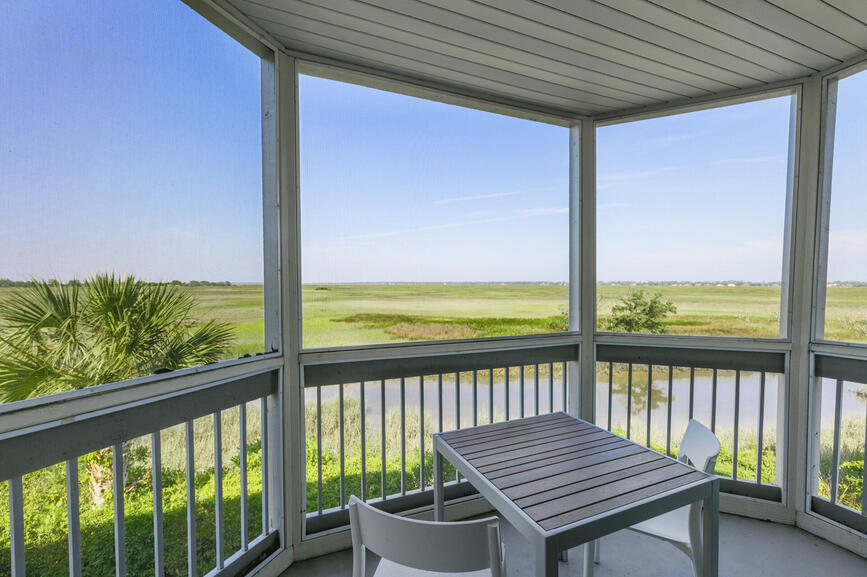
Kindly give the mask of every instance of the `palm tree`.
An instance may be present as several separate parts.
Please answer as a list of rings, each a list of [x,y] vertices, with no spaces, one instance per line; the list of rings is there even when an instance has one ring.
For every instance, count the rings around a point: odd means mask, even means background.
[[[197,301],[176,285],[147,283],[131,276],[121,277],[101,274],[82,283],[74,281],[64,285],[54,281],[33,281],[30,286],[0,301],[0,403],[14,401],[217,361],[225,357],[233,338],[231,326],[211,321],[197,325],[192,314]],[[111,449],[102,449],[85,457],[89,475],[89,488],[94,506],[103,506],[110,481]]]
[[[228,324],[211,321],[198,325],[192,314],[197,300],[177,286],[160,283],[148,283],[131,276],[121,277],[101,273],[85,281],[65,284],[40,280],[0,301],[0,402],[9,402],[212,362],[225,358],[234,337]]]

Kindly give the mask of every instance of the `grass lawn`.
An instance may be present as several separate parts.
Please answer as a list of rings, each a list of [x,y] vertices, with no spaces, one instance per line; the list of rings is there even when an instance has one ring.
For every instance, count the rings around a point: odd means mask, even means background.
[[[568,304],[568,288],[561,284],[361,284],[305,285],[302,290],[303,324],[303,346],[311,348],[558,332],[565,328],[565,315]],[[603,332],[612,307],[632,291],[660,292],[677,306],[677,312],[665,322],[667,332],[673,334],[754,337],[779,337],[780,286],[622,286],[600,285],[597,290],[599,324]],[[183,287],[199,300],[198,319],[228,322],[234,326],[236,339],[230,358],[262,352],[264,345],[264,293],[261,285],[237,285],[226,287]],[[826,337],[832,340],[867,343],[867,287],[828,287]],[[0,300],[7,292],[21,289],[0,288]]]

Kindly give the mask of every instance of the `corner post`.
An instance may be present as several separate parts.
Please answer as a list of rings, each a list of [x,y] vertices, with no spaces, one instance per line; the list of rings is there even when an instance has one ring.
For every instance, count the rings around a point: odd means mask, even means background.
[[[591,422],[595,422],[595,373],[596,291],[596,135],[595,124],[592,119],[586,118],[571,126],[570,135],[570,330],[581,332],[580,358],[578,363],[572,363],[570,380],[569,413]]]

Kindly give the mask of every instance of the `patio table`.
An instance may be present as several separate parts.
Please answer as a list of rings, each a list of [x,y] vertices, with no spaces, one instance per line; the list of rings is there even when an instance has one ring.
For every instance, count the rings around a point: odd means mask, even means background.
[[[447,459],[535,548],[537,577],[557,576],[559,553],[585,543],[584,576],[593,575],[593,540],[648,519],[700,500],[704,501],[702,532],[704,577],[718,577],[718,559],[719,479],[570,415],[561,412],[434,434],[434,511],[436,520],[443,521],[443,458]]]

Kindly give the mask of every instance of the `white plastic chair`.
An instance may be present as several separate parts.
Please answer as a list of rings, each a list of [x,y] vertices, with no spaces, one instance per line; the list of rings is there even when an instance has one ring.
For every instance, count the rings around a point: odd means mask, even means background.
[[[695,577],[702,577],[702,556],[701,523],[702,505],[700,501],[650,519],[632,526],[630,529],[669,542],[692,559]],[[691,419],[682,440],[677,458],[680,462],[688,462],[698,469],[707,473],[713,473],[721,447],[714,433],[698,421]],[[598,541],[595,558],[599,563]]]
[[[365,550],[369,549],[381,558],[374,577],[426,577],[445,573],[451,577],[462,575],[476,577],[505,577],[505,552],[500,537],[498,517],[491,517],[472,521],[443,523],[417,520],[396,516],[379,510],[361,501],[353,495],[349,502],[349,509],[353,549],[353,577],[365,577]]]
[[[702,554],[701,525],[702,505],[700,501],[634,525],[630,529],[652,536],[670,543],[690,557],[692,561],[696,577],[702,577]],[[678,453],[678,461],[688,462],[698,469],[707,473],[713,473],[721,445],[712,431],[696,420],[690,419]]]

